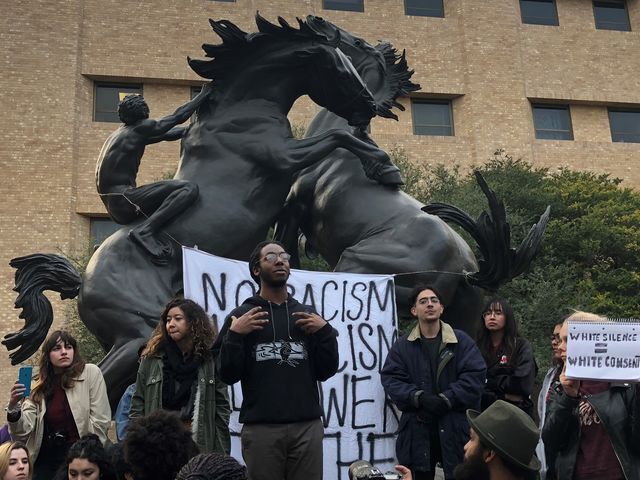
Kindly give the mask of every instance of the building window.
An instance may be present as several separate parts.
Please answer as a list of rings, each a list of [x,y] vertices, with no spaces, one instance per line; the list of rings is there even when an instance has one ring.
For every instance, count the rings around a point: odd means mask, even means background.
[[[108,217],[90,217],[90,235],[94,243],[94,248],[96,248],[107,238],[122,226],[113,221]]]
[[[444,13],[443,0],[405,0],[405,15],[415,16],[444,17]]]
[[[94,121],[101,122],[112,122],[119,123],[120,121],[117,112],[118,103],[127,95],[132,94],[142,94],[142,85],[128,84],[99,84],[95,85],[94,117]]]
[[[323,9],[360,12],[364,12],[364,0],[323,0]]]
[[[573,140],[573,136],[572,129],[569,106],[567,105],[547,105],[533,104],[533,116],[536,139]]]
[[[199,94],[202,89],[202,86],[192,86],[190,91],[191,99],[192,100]]]
[[[615,142],[640,143],[640,110],[620,110],[608,109],[612,141]]]
[[[520,0],[520,6],[522,22],[526,24],[549,25],[559,26],[555,0]]]
[[[412,102],[412,111],[414,130],[414,135],[453,136],[453,127],[451,105],[451,100],[414,100]]]
[[[625,0],[605,0],[597,1],[593,0],[593,10],[596,29],[627,31],[631,31],[630,23]]]

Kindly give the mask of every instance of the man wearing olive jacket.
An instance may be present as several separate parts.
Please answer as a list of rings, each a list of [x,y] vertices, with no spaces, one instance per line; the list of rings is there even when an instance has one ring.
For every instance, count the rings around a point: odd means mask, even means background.
[[[252,253],[249,264],[251,276],[260,286],[259,294],[248,299],[228,316],[214,346],[214,351],[218,351],[217,366],[220,378],[229,385],[241,381],[243,397],[239,421],[244,424],[241,433],[242,453],[251,480],[321,480],[323,467],[322,456],[323,425],[317,382],[326,380],[335,374],[338,368],[337,332],[309,306],[302,305],[287,293],[286,283],[289,276],[289,255],[278,242],[261,242]]]

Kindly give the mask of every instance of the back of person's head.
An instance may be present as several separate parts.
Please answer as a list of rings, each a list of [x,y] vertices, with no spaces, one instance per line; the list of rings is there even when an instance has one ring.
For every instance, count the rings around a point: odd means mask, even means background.
[[[12,452],[17,451],[22,451],[21,454],[26,454],[28,467],[26,480],[32,479],[32,472],[33,464],[28,449],[24,443],[17,441],[13,442],[11,441],[0,445],[0,480],[5,478],[11,463]]]
[[[68,451],[64,468],[68,473],[70,469],[75,469],[74,464],[77,460],[85,460],[92,464],[99,469],[99,478],[102,480],[117,480],[111,462],[110,457],[96,434],[87,434],[82,437],[72,445]]]
[[[124,447],[123,443],[114,443],[107,450],[114,472],[116,480],[128,480],[126,475],[129,474],[133,479],[133,473],[131,467],[127,462],[124,455]]]
[[[132,419],[124,445],[125,460],[130,466],[136,480],[173,480],[179,471],[192,457],[198,453],[197,448],[191,437],[191,433],[175,413],[162,410],[158,410],[146,417]]]
[[[233,457],[216,452],[207,454],[201,454],[194,457],[181,469],[175,480],[248,480],[246,467],[242,465]]]

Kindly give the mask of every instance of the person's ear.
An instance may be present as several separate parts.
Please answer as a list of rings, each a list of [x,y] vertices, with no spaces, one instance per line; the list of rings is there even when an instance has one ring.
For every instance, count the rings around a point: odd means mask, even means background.
[[[492,462],[495,458],[497,454],[494,450],[488,449],[483,451],[482,458],[483,456],[484,463],[488,464]]]
[[[259,277],[260,272],[260,268],[259,264],[255,264],[252,269],[254,276]]]
[[[412,316],[417,317],[416,310],[416,309],[415,305],[411,307],[410,311],[412,315]]]

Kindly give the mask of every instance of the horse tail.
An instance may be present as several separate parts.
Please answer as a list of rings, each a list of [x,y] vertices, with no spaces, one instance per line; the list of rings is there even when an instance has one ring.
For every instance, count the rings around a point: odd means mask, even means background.
[[[25,324],[18,332],[7,334],[2,341],[9,351],[15,350],[10,355],[12,365],[23,362],[35,352],[43,342],[53,321],[53,310],[51,304],[42,291],[50,290],[60,293],[61,299],[68,299],[75,298],[78,294],[81,283],[81,277],[77,270],[67,258],[54,254],[34,254],[12,259],[9,264],[16,269],[14,291],[18,292],[18,296],[15,302],[15,307],[23,309],[18,318],[25,319]]]
[[[478,261],[480,271],[472,273],[468,277],[471,284],[492,292],[496,291],[503,285],[527,270],[542,246],[542,241],[550,216],[550,207],[549,205],[517,248],[511,248],[510,226],[507,221],[504,204],[489,187],[479,171],[474,171],[477,182],[488,200],[490,215],[484,210],[475,221],[465,212],[454,206],[442,203],[432,203],[423,207],[423,211],[437,216],[448,222],[458,225],[471,235],[478,247],[481,257]]]

